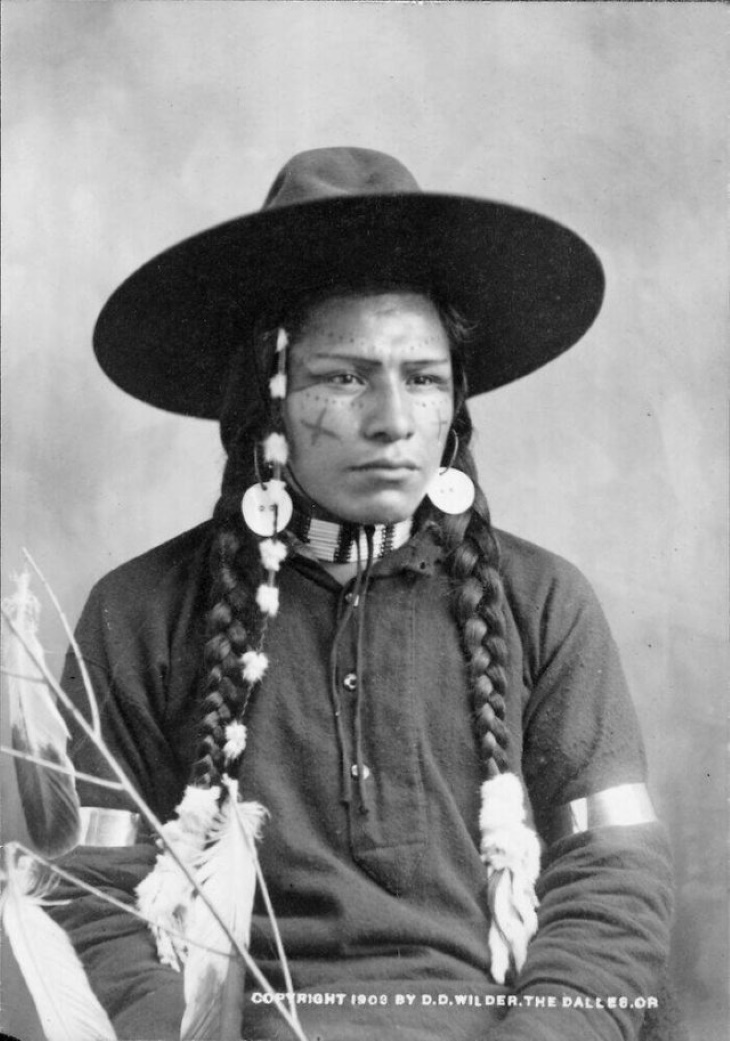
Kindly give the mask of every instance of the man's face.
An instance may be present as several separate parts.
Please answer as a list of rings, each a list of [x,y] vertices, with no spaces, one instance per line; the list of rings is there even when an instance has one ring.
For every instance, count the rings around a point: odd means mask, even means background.
[[[306,493],[318,505],[341,520],[368,524],[397,522],[413,515],[440,464],[453,415],[453,385],[450,344],[436,309],[426,297],[408,291],[374,295],[333,297],[313,307],[290,351],[288,390],[284,413],[290,452],[290,470]]]

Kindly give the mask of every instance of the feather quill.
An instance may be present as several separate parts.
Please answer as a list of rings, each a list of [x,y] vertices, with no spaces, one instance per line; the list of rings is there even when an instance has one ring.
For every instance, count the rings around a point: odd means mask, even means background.
[[[0,920],[34,1003],[47,1041],[113,1041],[116,1035],[111,1023],[95,996],[67,935],[43,910],[43,890],[35,887],[37,863],[10,845],[7,849],[5,888],[0,900]]]
[[[184,993],[186,1005],[181,1031],[181,1041],[214,1038],[223,1041],[240,1041],[242,1024],[245,968],[231,936],[239,946],[247,948],[250,940],[251,920],[256,884],[256,843],[266,810],[255,802],[239,802],[236,781],[227,781],[228,792],[210,832],[211,843],[201,856],[196,875],[200,888],[225,923],[230,933],[226,934],[201,898],[195,896],[189,913],[187,935],[190,940],[229,954],[213,954],[191,944],[184,969]]]
[[[4,625],[3,668],[6,676],[12,748],[22,757],[14,757],[18,785],[25,822],[32,845],[40,852],[50,857],[57,857],[75,846],[80,835],[80,814],[72,763],[67,754],[68,730],[55,702],[55,696],[31,656],[43,662],[44,656],[38,637],[39,604],[30,589],[30,575],[26,570],[17,578],[15,594],[3,601],[3,607],[16,631]],[[31,762],[22,755],[31,756],[42,762]],[[50,769],[42,763],[52,764],[61,769]]]

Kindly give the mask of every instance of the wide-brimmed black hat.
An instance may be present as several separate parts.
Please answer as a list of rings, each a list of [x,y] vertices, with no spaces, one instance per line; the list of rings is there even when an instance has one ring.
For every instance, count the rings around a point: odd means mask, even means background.
[[[103,369],[114,382],[138,399],[174,412],[206,418],[219,418],[232,357],[241,349],[252,349],[252,330],[264,315],[275,317],[308,293],[376,283],[417,287],[454,306],[475,330],[465,361],[470,395],[482,393],[534,371],[576,343],[591,325],[601,305],[605,280],[599,260],[583,239],[555,221],[514,206],[475,198],[422,192],[410,172],[398,160],[376,151],[341,147],[306,151],[292,158],[277,177],[261,210],[197,234],[149,261],[118,288],[102,310],[94,334],[94,350]]]

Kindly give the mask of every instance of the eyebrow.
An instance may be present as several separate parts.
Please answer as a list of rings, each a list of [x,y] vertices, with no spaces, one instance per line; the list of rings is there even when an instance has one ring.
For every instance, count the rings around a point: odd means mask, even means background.
[[[321,360],[326,361],[340,361],[360,364],[371,367],[376,367],[383,364],[380,360],[348,353],[328,352],[320,352],[310,355],[309,361]],[[448,358],[433,358],[409,360],[405,359],[403,364],[415,367],[442,366],[448,365],[452,359]]]

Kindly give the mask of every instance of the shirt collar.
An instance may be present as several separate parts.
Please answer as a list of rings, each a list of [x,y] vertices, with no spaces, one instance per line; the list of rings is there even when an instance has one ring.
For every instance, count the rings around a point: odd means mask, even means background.
[[[443,559],[444,551],[433,529],[427,526],[414,534],[406,544],[375,561],[372,570],[372,580],[391,576],[401,573],[410,573],[430,577],[435,573],[438,564]],[[340,584],[315,559],[293,552],[287,559],[287,564],[300,572],[333,589],[340,589]]]

